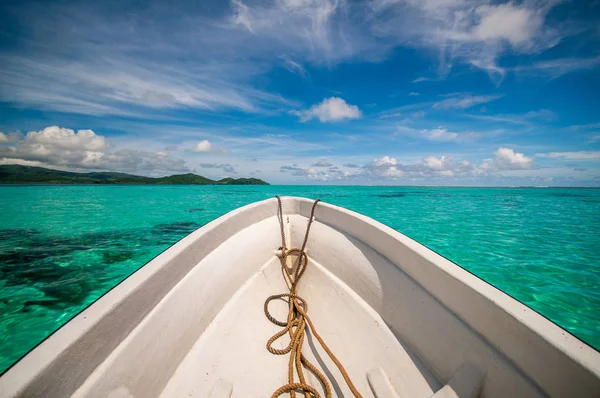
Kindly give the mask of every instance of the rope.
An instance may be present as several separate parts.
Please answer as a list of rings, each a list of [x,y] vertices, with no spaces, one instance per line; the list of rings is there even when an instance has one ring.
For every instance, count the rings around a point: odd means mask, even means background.
[[[281,230],[282,245],[279,249],[282,253],[281,259],[285,277],[290,283],[290,292],[286,293],[273,295],[267,298],[264,305],[264,312],[269,321],[284,328],[267,340],[266,348],[270,352],[277,355],[284,355],[290,352],[290,358],[288,366],[288,384],[281,387],[273,393],[272,398],[276,398],[289,391],[291,397],[295,398],[297,391],[303,393],[306,398],[308,393],[315,398],[320,398],[319,392],[313,387],[307,384],[303,369],[304,367],[310,370],[320,381],[324,388],[326,398],[331,398],[331,387],[324,374],[310,362],[306,358],[302,353],[302,348],[304,341],[306,326],[308,324],[310,331],[339,369],[350,390],[356,398],[363,398],[356,389],[343,366],[331,351],[317,332],[311,320],[307,314],[308,308],[307,302],[297,294],[297,286],[308,265],[308,257],[305,250],[314,216],[316,206],[320,199],[316,200],[313,204],[304,239],[301,248],[286,248],[283,215],[281,198],[276,195],[278,202],[278,214]],[[269,303],[274,300],[288,298],[289,309],[287,320],[283,322],[278,320],[271,315],[268,309]],[[285,334],[289,334],[290,342],[287,347],[280,349],[272,348],[273,343]],[[292,275],[286,265],[286,259],[290,254],[298,255]],[[298,376],[299,382],[294,381],[294,367]]]

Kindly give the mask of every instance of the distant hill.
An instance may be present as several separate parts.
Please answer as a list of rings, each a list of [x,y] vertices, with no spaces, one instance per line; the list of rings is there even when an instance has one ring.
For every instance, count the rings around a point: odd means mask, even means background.
[[[102,172],[76,173],[38,167],[15,165],[0,165],[0,184],[165,184],[188,185],[270,185],[262,180],[254,178],[226,178],[216,181],[192,173],[156,178],[139,176],[115,172]]]

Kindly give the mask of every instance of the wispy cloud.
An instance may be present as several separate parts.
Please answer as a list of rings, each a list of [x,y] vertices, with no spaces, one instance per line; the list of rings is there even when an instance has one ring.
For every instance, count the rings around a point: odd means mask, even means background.
[[[417,129],[404,124],[400,124],[396,126],[396,130],[393,134],[397,136],[407,136],[418,139],[422,139],[430,141],[451,142],[462,142],[475,139],[483,136],[482,133],[466,131],[468,132],[453,132],[444,127],[443,126],[431,129]]]
[[[540,73],[548,76],[552,78],[556,78],[568,73],[579,70],[587,70],[595,68],[600,65],[600,56],[585,58],[565,58],[536,62],[529,65],[521,66],[510,68],[510,70],[520,73],[533,73],[538,74]]]
[[[375,11],[384,14],[388,17],[374,29],[379,35],[393,37],[402,42],[432,50],[439,54],[439,74],[444,75],[448,73],[455,62],[467,63],[486,71],[496,83],[500,83],[506,74],[505,68],[498,65],[497,60],[501,54],[509,51],[530,54],[552,47],[558,43],[561,37],[558,29],[546,26],[546,15],[558,2],[553,0],[545,0],[534,2],[493,4],[477,1],[452,0],[440,2],[436,1],[382,0],[374,2]]]
[[[594,136],[590,137],[590,138],[588,142],[591,143],[596,143],[600,142],[600,135],[598,135]]]
[[[475,106],[488,103],[502,97],[502,95],[475,95],[468,93],[452,93],[443,95],[448,98],[438,101],[427,101],[408,104],[398,107],[391,108],[378,113],[377,116],[380,119],[395,118],[411,116],[416,117],[424,117],[426,112],[433,110],[438,111],[459,111],[471,108]]]
[[[497,99],[502,96],[496,95],[480,96],[466,95],[462,95],[456,97],[450,98],[434,103],[432,107],[435,109],[465,109],[470,108],[474,106],[487,103]]]
[[[535,155],[538,157],[544,157],[557,159],[576,160],[600,160],[600,151],[573,151],[569,152],[559,152],[539,153]]]
[[[277,95],[259,91],[243,85],[230,83],[214,71],[194,74],[184,70],[148,62],[144,66],[140,66],[138,61],[113,58],[111,60],[97,59],[85,63],[64,61],[51,62],[31,60],[20,57],[2,56],[4,65],[0,72],[0,100],[48,110],[96,115],[119,115],[137,117],[161,110],[179,108],[210,110],[235,109],[247,112],[259,112],[262,107],[289,106],[290,102]]]
[[[0,100],[24,107],[92,115],[117,115],[131,117],[159,117],[162,110],[193,109],[205,112],[238,111],[253,113],[297,107],[296,103],[279,95],[253,86],[251,79],[281,65],[299,76],[306,76],[305,64],[329,65],[353,59],[380,60],[392,49],[399,46],[424,48],[440,54],[438,69],[443,76],[458,62],[482,67],[498,82],[510,68],[498,66],[496,61],[499,56],[510,51],[527,54],[537,53],[556,44],[560,37],[560,28],[548,26],[546,15],[557,2],[550,0],[521,3],[488,4],[482,0],[471,1],[451,0],[442,2],[402,0],[375,1],[370,4],[340,0],[310,1],[282,0],[268,3],[234,0],[229,3],[220,3],[219,11],[211,14],[195,3],[172,6],[156,2],[142,9],[125,1],[120,8],[102,7],[101,3],[55,3],[43,8],[26,6],[15,15],[32,34],[19,38],[19,48],[27,49],[27,57],[5,48],[0,54]],[[600,61],[599,56],[587,59],[558,59],[533,64],[530,69],[543,70],[554,76],[578,69],[596,67]],[[413,82],[423,82],[432,79],[418,76]],[[527,66],[511,69],[524,71]],[[171,27],[176,19],[177,29]]]
[[[273,63],[256,60],[249,62],[232,61],[236,55],[246,56],[260,51],[259,47],[247,45],[245,36],[235,32],[219,18],[210,19],[202,13],[202,7],[194,7],[190,4],[179,4],[175,7],[155,2],[141,8],[125,0],[118,9],[99,3],[52,3],[43,8],[28,4],[10,10],[31,34],[15,38],[16,46],[0,50],[0,100],[21,106],[54,111],[92,115],[115,115],[142,118],[156,118],[167,111],[175,109],[192,109],[210,112],[233,110],[252,113],[298,105],[276,94],[254,88],[251,81],[252,76],[268,71]],[[54,16],[51,21],[47,19],[48,12]],[[172,29],[172,23],[176,20],[177,29]]]
[[[483,136],[483,133],[471,132],[465,132],[461,133],[453,132],[448,131],[446,128],[440,127],[440,128],[428,130],[426,129],[420,131],[420,134],[427,139],[431,141],[463,141],[476,138]]]
[[[471,114],[465,114],[467,117],[486,121],[504,124],[509,124],[525,126],[532,126],[540,122],[549,122],[556,119],[557,117],[556,113],[546,109],[540,109],[542,110],[532,111],[520,114],[499,114],[493,115]]]
[[[411,82],[413,83],[417,83],[427,81],[433,80],[432,79],[424,77],[419,77],[415,79]]]
[[[316,64],[332,64],[358,56],[365,59],[377,59],[391,48],[384,43],[380,43],[369,31],[369,26],[357,24],[358,20],[365,21],[365,15],[372,12],[366,3],[350,3],[344,0],[303,1],[291,0],[284,0],[272,2],[262,2],[234,0],[231,3],[233,11],[229,19],[230,24],[251,34],[254,47],[258,47],[263,53],[272,52],[288,53],[292,49],[295,54],[300,54],[309,61]]]
[[[255,40],[269,40],[283,51],[292,43],[296,53],[302,53],[310,62],[330,64],[355,57],[366,59],[379,59],[391,49],[400,45],[427,49],[439,54],[438,75],[445,76],[456,63],[468,64],[486,71],[496,83],[500,83],[510,68],[498,65],[497,59],[502,55],[511,52],[523,54],[536,54],[557,44],[563,36],[559,26],[549,26],[545,15],[561,1],[553,0],[532,1],[519,4],[512,2],[492,4],[482,0],[468,1],[459,0],[435,1],[389,0],[376,0],[368,4],[338,0],[328,0],[320,2],[284,0],[271,3],[244,2],[237,0],[232,2],[233,11],[230,23],[245,30],[254,36]],[[413,79],[414,84],[433,79],[423,76]]]
[[[377,114],[377,118],[382,119],[406,117],[407,113],[412,113],[422,111],[425,109],[430,109],[435,102],[420,102],[418,103],[414,103],[388,109],[382,111]]]
[[[285,68],[292,73],[300,76],[305,77],[307,76],[307,72],[305,68],[299,63],[287,57],[282,57],[282,64],[284,68]]]
[[[568,129],[574,131],[584,130],[593,129],[600,129],[600,123],[588,123],[586,124],[581,124],[569,126]]]

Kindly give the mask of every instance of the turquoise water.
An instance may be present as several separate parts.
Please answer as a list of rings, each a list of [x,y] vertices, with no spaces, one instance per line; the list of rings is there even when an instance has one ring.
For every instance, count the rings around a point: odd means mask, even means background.
[[[0,186],[0,371],[4,370],[25,353],[109,289],[168,247],[195,229],[234,208],[279,194],[317,198],[363,213],[417,240],[528,305],[596,348],[600,350],[600,189],[363,187],[273,186]]]

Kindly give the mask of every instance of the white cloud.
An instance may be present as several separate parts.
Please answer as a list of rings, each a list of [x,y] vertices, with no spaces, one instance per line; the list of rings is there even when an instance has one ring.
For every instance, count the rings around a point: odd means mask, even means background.
[[[325,160],[320,160],[312,164],[313,167],[328,167],[333,166],[332,164]]]
[[[362,113],[356,105],[351,105],[341,98],[337,97],[331,97],[323,100],[321,103],[313,105],[310,109],[299,111],[292,111],[293,114],[299,117],[302,122],[308,121],[314,118],[318,118],[322,122],[337,122],[352,119],[357,119],[362,117]]]
[[[419,93],[417,92],[411,92],[407,95],[412,96],[419,96]]]
[[[212,144],[207,140],[201,140],[196,146],[194,150],[194,152],[210,152],[212,149]]]
[[[417,83],[426,81],[430,81],[432,79],[424,77],[423,77],[419,77],[415,79],[411,82],[413,83]]]
[[[345,175],[339,169],[335,167],[331,167],[327,170],[316,170],[315,168],[311,167],[304,168],[297,165],[298,164],[293,164],[289,165],[280,166],[279,171],[282,173],[291,173],[292,176],[306,178],[314,180],[318,180],[325,181],[332,179],[339,179]]]
[[[233,165],[229,164],[213,163],[202,163],[198,165],[202,168],[212,168],[221,169],[225,172],[227,173],[238,174]]]
[[[456,161],[450,156],[442,156],[438,158],[433,156],[428,156],[423,159],[423,164],[439,177],[472,176],[478,174],[478,169],[467,160]],[[430,174],[428,171],[421,171],[421,176]]]
[[[479,24],[475,26],[472,32],[472,37],[483,41],[492,40],[506,40],[514,47],[527,46],[531,45],[535,34],[541,30],[543,23],[543,15],[534,9],[509,3],[494,5],[484,5],[476,8],[475,12],[480,18]]]
[[[487,103],[496,99],[500,98],[500,96],[477,96],[468,95],[464,96],[460,96],[455,98],[450,98],[437,102],[433,104],[433,108],[438,109],[466,109],[478,105],[482,104]]]
[[[279,166],[279,171],[301,179],[310,179],[326,181],[351,181],[355,183],[359,181],[372,182],[391,180],[396,181],[448,181],[451,185],[454,180],[482,184],[492,181],[505,178],[535,178],[542,171],[548,169],[534,169],[533,164],[534,158],[525,155],[508,148],[501,147],[493,153],[493,157],[476,163],[469,160],[447,155],[431,155],[425,156],[418,160],[402,161],[395,157],[387,155],[372,159],[361,167],[356,164],[343,164],[353,170],[344,170],[336,166],[330,166],[326,169],[295,164]]]
[[[424,162],[426,166],[432,169],[437,170],[444,170],[445,168],[445,163],[447,163],[449,159],[448,157],[442,156],[441,158],[437,158],[433,156],[428,156],[423,159]]]
[[[387,156],[383,156],[382,158],[375,159],[365,167],[371,167],[375,168],[384,167],[394,166],[398,163],[397,162],[396,158],[391,157]]]
[[[532,167],[533,157],[528,157],[521,153],[516,152],[512,149],[503,147],[501,147],[494,153],[494,157],[493,161],[498,170],[530,169]]]
[[[543,157],[559,159],[580,160],[593,160],[600,159],[600,151],[574,151],[572,152],[560,152],[540,153],[535,155],[538,157]]]
[[[363,167],[363,175],[382,178],[395,177],[415,178],[419,179],[428,178],[473,178],[498,174],[508,170],[514,170],[531,169],[533,158],[527,157],[520,153],[516,153],[511,149],[501,147],[494,154],[494,158],[483,162],[478,166],[465,159],[456,161],[452,156],[427,156],[415,163],[399,163],[396,158],[386,156],[375,159]]]
[[[203,153],[221,154],[225,154],[229,153],[229,151],[224,149],[218,148],[215,147],[210,141],[205,139],[198,142],[195,146],[190,152]],[[188,152],[191,150],[187,150]]]
[[[371,177],[392,178],[404,177],[409,178],[435,178],[458,177],[472,176],[477,175],[478,171],[476,167],[466,160],[460,161],[454,161],[452,157],[448,156],[443,156],[439,157],[431,156],[424,157],[420,162],[404,164],[397,162],[396,158],[385,156],[374,160],[363,167],[364,174]]]
[[[307,167],[303,167],[296,164],[291,164],[280,166],[278,171],[281,173],[288,173],[295,177],[299,177],[303,179],[317,180],[320,181],[345,180],[357,177],[359,173],[343,170],[339,167],[325,161],[319,161]],[[360,166],[352,164],[348,167],[347,163],[344,167],[355,168],[360,168]]]
[[[41,162],[37,161],[32,161],[20,159],[4,158],[0,158],[0,165],[14,165],[33,166],[42,167],[46,165]]]
[[[377,177],[392,178],[402,177],[405,173],[403,171],[397,168],[397,162],[396,158],[391,157],[387,156],[383,156],[383,157],[375,159],[363,167],[366,174]]]
[[[400,170],[393,166],[390,167],[384,170],[382,176],[385,177],[396,178],[404,176],[404,171]]]
[[[77,151],[89,151],[94,152],[103,151],[108,148],[108,144],[103,136],[96,135],[92,130],[80,130],[76,132],[73,130],[56,126],[51,126],[39,131],[31,131],[27,133],[26,139],[26,143],[30,148],[32,152],[43,153],[47,153],[54,150]]]
[[[184,160],[170,156],[163,152],[154,152],[125,149],[115,149],[103,136],[95,134],[92,130],[73,130],[56,126],[51,126],[42,130],[28,132],[23,139],[9,146],[0,146],[0,158],[4,164],[24,164],[44,166],[52,166],[67,169],[112,170],[126,172],[138,172],[144,174],[154,174],[163,175],[168,173],[189,171]]]

